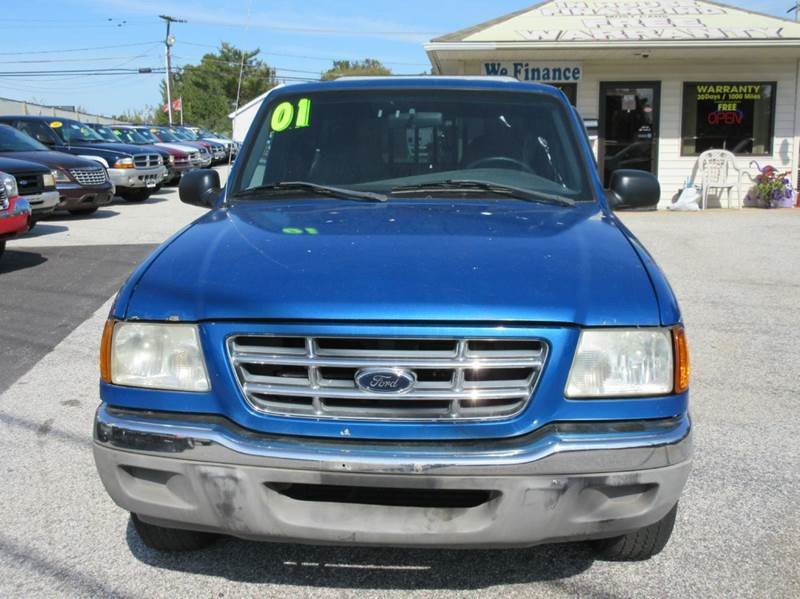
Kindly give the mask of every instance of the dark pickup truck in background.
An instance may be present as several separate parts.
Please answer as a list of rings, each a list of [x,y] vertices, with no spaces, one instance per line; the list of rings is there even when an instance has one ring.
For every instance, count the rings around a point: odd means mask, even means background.
[[[106,142],[90,128],[75,120],[36,116],[1,116],[0,123],[11,125],[24,132],[51,149],[95,160],[105,167],[118,195],[127,201],[134,202],[145,201],[164,179],[165,169],[161,155],[157,153],[144,151],[136,146]]]
[[[13,158],[7,158],[0,154],[0,171],[13,176],[16,180],[19,195],[27,200],[31,208],[32,214],[30,225],[31,229],[37,220],[53,212],[59,203],[59,195],[55,185],[55,179],[50,169],[42,164]]]
[[[87,214],[96,211],[99,206],[111,203],[114,193],[114,186],[108,178],[106,169],[95,161],[65,153],[53,151],[24,133],[12,127],[0,123],[0,158],[42,165],[47,168],[54,178],[58,199],[56,208],[66,210],[73,214]]]

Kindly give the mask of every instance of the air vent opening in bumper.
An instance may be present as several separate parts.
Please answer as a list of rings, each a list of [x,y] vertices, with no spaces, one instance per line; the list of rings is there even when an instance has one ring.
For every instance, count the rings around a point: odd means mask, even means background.
[[[324,502],[401,507],[438,508],[460,508],[465,509],[477,507],[486,503],[497,497],[499,493],[487,490],[456,490],[444,489],[392,488],[282,483],[271,483],[266,485],[270,489],[293,500],[308,502]]]

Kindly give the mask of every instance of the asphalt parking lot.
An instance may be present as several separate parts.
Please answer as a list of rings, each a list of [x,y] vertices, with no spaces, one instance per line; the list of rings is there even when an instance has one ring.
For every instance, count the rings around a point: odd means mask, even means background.
[[[30,238],[11,243],[0,265],[0,427],[0,523],[0,596],[11,596],[230,597],[249,596],[485,596],[489,593],[509,597],[800,597],[800,428],[797,405],[800,364],[797,355],[800,325],[800,210],[685,213],[635,213],[623,217],[665,269],[682,303],[694,360],[692,396],[696,435],[695,468],[681,503],[675,534],[664,552],[648,562],[629,564],[594,561],[581,545],[553,545],[521,550],[459,551],[319,547],[261,544],[231,539],[198,553],[165,556],[144,548],[132,531],[126,515],[110,501],[95,474],[91,451],[91,421],[97,402],[97,354],[101,328],[113,294],[136,263],[159,242],[203,211],[179,204],[175,190],[165,190],[145,205],[112,204],[91,218],[55,218],[39,225]]]

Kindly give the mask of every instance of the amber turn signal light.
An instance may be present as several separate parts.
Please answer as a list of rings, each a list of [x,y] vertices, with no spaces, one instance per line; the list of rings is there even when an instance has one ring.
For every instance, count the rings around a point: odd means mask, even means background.
[[[690,361],[688,349],[688,345],[684,328],[681,326],[677,326],[672,329],[674,352],[674,393],[682,393],[688,391],[691,371]]]
[[[112,339],[115,321],[111,319],[106,321],[104,328],[101,341],[99,362],[100,360],[100,377],[103,382],[111,383],[111,353]]]

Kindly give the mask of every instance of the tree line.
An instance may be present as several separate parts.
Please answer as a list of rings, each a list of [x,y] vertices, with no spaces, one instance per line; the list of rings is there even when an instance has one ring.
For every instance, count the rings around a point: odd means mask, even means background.
[[[231,130],[231,122],[228,116],[237,106],[242,106],[280,83],[276,69],[260,58],[260,49],[250,50],[239,49],[223,41],[217,51],[206,53],[197,65],[186,65],[173,73],[171,92],[172,99],[182,98],[183,119],[186,123],[229,134]],[[361,61],[335,60],[329,69],[320,73],[320,80],[330,80],[343,76],[366,76],[391,75],[392,71],[377,60],[368,58]],[[161,109],[167,104],[166,84],[161,81],[161,104],[130,112],[113,117],[118,119],[136,123],[150,123],[167,124],[169,115]],[[173,122],[180,122],[180,112],[173,115]],[[242,76],[240,86],[239,77],[241,72]]]

